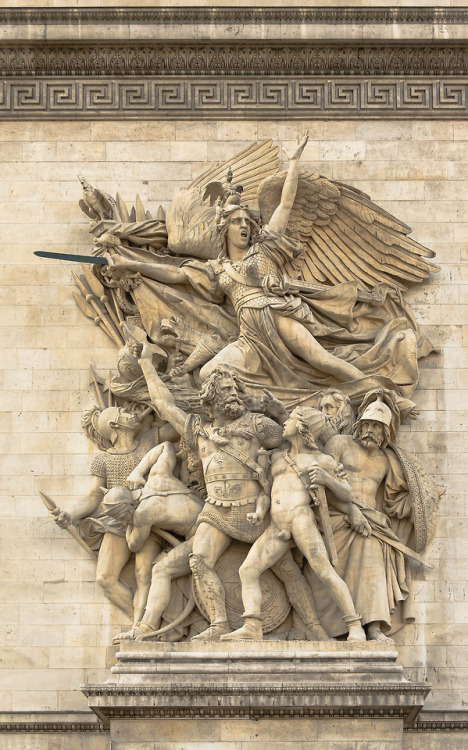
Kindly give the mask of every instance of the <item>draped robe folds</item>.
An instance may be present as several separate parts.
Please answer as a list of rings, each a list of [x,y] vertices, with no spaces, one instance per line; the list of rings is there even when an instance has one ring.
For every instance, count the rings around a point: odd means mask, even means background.
[[[363,625],[376,621],[382,623],[382,632],[395,632],[405,624],[414,621],[412,589],[412,567],[405,555],[388,544],[373,536],[365,537],[352,529],[346,519],[346,515],[330,506],[329,510],[338,557],[337,572],[348,586],[357,612],[361,615]],[[398,458],[391,449],[387,447],[384,451],[389,461],[389,471],[377,494],[375,509],[356,503],[362,511],[372,528],[413,549],[414,543],[413,499],[409,490],[404,470]],[[330,594],[329,589],[323,586],[307,562],[303,571],[311,589],[320,621],[330,635],[334,637],[347,634],[347,629],[340,612]]]
[[[333,376],[311,365],[295,355],[277,333],[273,311],[301,322],[327,351],[357,367],[363,374],[362,380],[339,384],[340,388],[356,401],[372,388],[385,387],[395,390],[410,405],[410,398],[418,382],[418,358],[429,355],[433,348],[429,340],[421,333],[410,308],[398,291],[386,284],[379,284],[375,288],[385,299],[378,305],[358,300],[358,282],[350,281],[309,293],[280,296],[259,289],[259,294],[270,300],[264,307],[246,306],[238,309],[237,317],[215,269],[219,261],[202,261],[160,256],[157,261],[183,267],[187,278],[187,285],[171,286],[143,277],[142,283],[132,291],[146,331],[155,339],[161,319],[173,316],[185,321],[201,333],[218,332],[227,344],[235,338],[243,356],[243,365],[235,367],[247,385],[247,392],[254,397],[262,396],[262,389],[266,387],[291,407],[299,403],[306,403],[312,392],[338,383]],[[297,241],[277,234],[265,226],[249,251],[274,261],[279,279],[283,277],[285,264],[300,255],[302,247]],[[132,251],[128,255],[134,258],[142,251]],[[403,401],[400,405],[404,416],[405,406]],[[149,252],[143,260],[150,261]]]

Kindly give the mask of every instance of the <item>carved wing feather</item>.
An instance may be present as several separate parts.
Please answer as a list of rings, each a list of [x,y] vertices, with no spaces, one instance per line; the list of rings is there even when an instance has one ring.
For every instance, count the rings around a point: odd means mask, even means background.
[[[222,250],[215,223],[216,217],[216,206],[213,199],[216,195],[216,190],[212,187],[214,183],[225,184],[228,168],[232,169],[234,183],[243,185],[242,202],[256,209],[258,187],[264,179],[276,173],[279,167],[279,148],[273,145],[271,141],[258,144],[253,144],[226,162],[215,164],[194,180],[190,187],[175,194],[166,216],[166,225],[168,233],[168,246],[173,252],[208,259],[217,257]]]
[[[215,164],[192,182],[189,189],[199,188],[203,191],[211,181],[218,181],[224,184],[227,174],[228,168],[231,167],[233,174],[233,182],[242,185],[244,189],[243,195],[243,201],[247,202],[252,209],[256,206],[258,185],[267,177],[276,173],[279,168],[279,147],[273,145],[272,141],[268,140],[261,143],[255,143],[225,162]]]
[[[411,230],[408,226],[371,201],[370,197],[361,191],[337,181],[333,181],[303,169],[300,174],[296,198],[290,214],[288,231],[302,240],[306,251],[302,258],[285,268],[290,275],[301,274],[305,281],[334,284],[350,280],[357,280],[361,286],[373,287],[376,283],[383,282],[399,288],[426,280],[431,272],[439,269],[425,259],[434,257],[434,253],[408,236]],[[263,181],[259,188],[258,199],[263,221],[268,221],[280,200],[285,173],[281,172]]]

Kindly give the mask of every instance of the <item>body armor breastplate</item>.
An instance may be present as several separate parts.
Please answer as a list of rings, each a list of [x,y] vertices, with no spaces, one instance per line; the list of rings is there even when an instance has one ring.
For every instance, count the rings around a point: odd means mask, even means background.
[[[269,298],[265,293],[261,287],[255,288],[251,286],[244,285],[240,282],[232,278],[225,272],[221,272],[218,278],[219,284],[228,297],[229,296],[233,304],[236,308],[243,299],[249,299],[249,307],[263,307],[269,304]],[[242,260],[236,263],[231,265],[238,273],[246,277],[254,279],[261,279],[265,276],[277,276],[279,280],[278,269],[276,263],[263,252],[255,248],[258,246],[253,246]]]

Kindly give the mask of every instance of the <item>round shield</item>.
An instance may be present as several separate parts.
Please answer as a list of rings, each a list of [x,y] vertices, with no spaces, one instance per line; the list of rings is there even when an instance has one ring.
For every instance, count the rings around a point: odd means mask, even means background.
[[[244,610],[241,593],[241,582],[239,576],[239,569],[250,549],[250,545],[239,542],[234,540],[227,550],[221,555],[214,568],[225,589],[227,619],[232,630],[237,629],[243,625],[242,614]],[[282,583],[270,569],[260,575],[260,582],[262,593],[262,605],[261,609],[263,632],[267,633],[272,631],[282,624],[290,612],[291,606],[284,587]],[[194,585],[193,590],[194,598],[198,608],[207,620],[209,619]]]

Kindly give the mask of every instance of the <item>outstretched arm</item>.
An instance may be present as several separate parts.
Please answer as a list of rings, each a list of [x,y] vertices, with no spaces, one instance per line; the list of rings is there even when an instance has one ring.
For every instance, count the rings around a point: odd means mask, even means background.
[[[119,275],[119,272],[127,270],[138,272],[147,277],[166,284],[182,284],[186,282],[187,278],[184,269],[159,263],[148,263],[127,259],[117,255],[113,255],[104,253],[109,265],[106,272],[112,276]]]
[[[157,373],[152,362],[152,357],[151,353],[147,347],[143,346],[139,364],[145,377],[148,387],[150,397],[157,411],[162,418],[171,424],[180,435],[184,434],[185,423],[188,415],[183,410],[176,406],[175,400],[171,393]]]
[[[65,504],[60,508],[50,512],[54,520],[62,529],[70,524],[90,515],[97,509],[102,499],[104,492],[101,486],[104,480],[98,476],[92,476],[91,486],[89,492],[83,498],[75,499]]]
[[[288,171],[283,187],[280,203],[273,214],[269,222],[271,229],[279,233],[283,233],[286,229],[288,223],[290,212],[295,200],[296,196],[299,175],[300,159],[308,139],[308,133],[306,133],[290,160]]]

